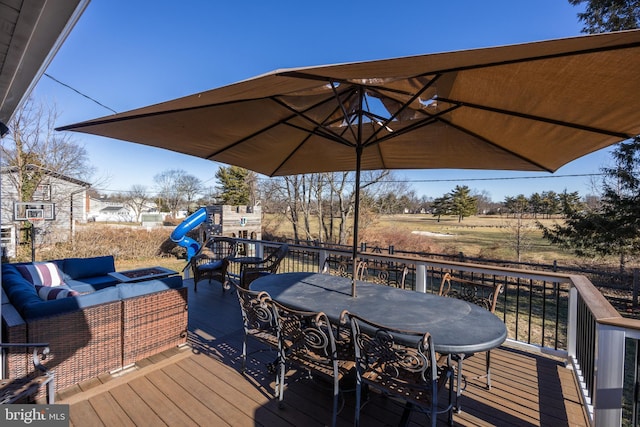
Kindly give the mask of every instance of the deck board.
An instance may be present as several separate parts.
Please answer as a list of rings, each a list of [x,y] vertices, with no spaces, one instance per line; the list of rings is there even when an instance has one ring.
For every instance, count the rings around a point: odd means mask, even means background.
[[[91,405],[96,414],[101,414],[102,417],[101,422],[107,425],[119,425],[124,427],[129,426],[135,426],[132,420],[129,416],[113,397],[110,393],[103,393],[91,400]]]
[[[59,394],[58,403],[69,403],[72,426],[164,426],[200,425],[205,426],[298,426],[311,427],[328,425],[331,415],[331,391],[321,382],[308,380],[304,374],[292,370],[285,390],[283,408],[273,396],[275,376],[267,371],[265,364],[274,360],[274,353],[268,351],[253,353],[248,361],[246,373],[241,372],[242,325],[237,298],[233,292],[222,293],[219,284],[202,281],[196,294],[191,283],[189,294],[189,345],[179,349],[173,349],[140,362],[131,372],[94,379]],[[588,426],[572,371],[560,361],[543,355],[505,347],[492,350],[492,390],[486,390],[484,378],[471,379],[484,373],[484,352],[464,361],[464,372],[469,379],[462,401],[463,411],[454,415],[455,424],[461,426]],[[374,399],[361,410],[362,425],[380,427],[398,424],[402,410],[401,404],[391,399]],[[338,426],[353,425],[354,392],[345,392],[344,407],[338,417]],[[411,427],[424,424],[427,419],[422,413],[411,417]],[[254,341],[250,341],[250,352],[261,347]],[[445,416],[440,415],[438,425],[447,425]]]

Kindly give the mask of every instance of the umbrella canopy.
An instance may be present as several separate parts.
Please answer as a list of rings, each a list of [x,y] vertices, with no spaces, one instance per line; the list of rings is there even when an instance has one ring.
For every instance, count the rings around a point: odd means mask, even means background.
[[[353,63],[280,70],[227,86],[115,115],[58,128],[100,135],[167,149],[246,168],[270,176],[306,173],[356,170],[356,202],[359,197],[359,170],[442,168],[548,171],[552,172],[572,160],[640,133],[640,30],[635,30],[507,46]],[[358,207],[356,203],[353,252],[356,259]]]

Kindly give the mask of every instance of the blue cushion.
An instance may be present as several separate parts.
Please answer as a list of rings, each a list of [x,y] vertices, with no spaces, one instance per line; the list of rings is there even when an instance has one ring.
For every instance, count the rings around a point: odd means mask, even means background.
[[[72,279],[80,279],[90,277],[105,276],[110,272],[115,272],[115,265],[113,256],[100,256],[102,257],[82,258],[68,258],[64,260],[63,272]]]
[[[29,304],[40,302],[42,302],[34,286],[21,275],[15,265],[11,264],[2,264],[2,285],[9,299],[16,309],[20,312],[22,307]]]
[[[223,261],[222,260],[219,260],[211,262],[204,264],[202,264],[197,266],[197,270],[202,271],[211,271],[221,269],[223,265]]]
[[[114,285],[120,283],[119,281],[112,277],[108,275],[103,276],[85,277],[78,280],[80,282],[92,285],[98,289],[100,289],[105,287]]]
[[[89,294],[48,301],[42,301],[35,303],[31,303],[23,307],[21,313],[25,320],[29,320],[56,315],[62,313],[69,312],[105,303],[119,300],[118,290],[114,287],[110,287]]]
[[[135,297],[175,288],[179,288],[183,287],[183,281],[181,276],[172,276],[167,278],[149,280],[141,282],[125,283],[118,284],[116,287],[119,291],[120,298],[123,299]]]
[[[119,282],[114,281],[110,281],[96,284],[88,283],[85,279],[79,280],[68,279],[65,283],[68,287],[77,291],[81,293],[88,293],[92,292],[109,287],[113,286]]]

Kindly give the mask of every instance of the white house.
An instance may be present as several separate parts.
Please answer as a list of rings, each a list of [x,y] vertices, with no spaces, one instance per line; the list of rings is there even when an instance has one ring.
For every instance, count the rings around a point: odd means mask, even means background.
[[[135,211],[129,204],[121,202],[117,202],[101,198],[89,197],[88,220],[90,221],[103,222],[139,222],[141,219],[137,216]],[[142,208],[140,214],[153,212],[157,212],[157,205],[153,202],[146,202]]]
[[[39,238],[39,242],[52,243],[66,241],[73,235],[76,222],[87,222],[87,190],[91,185],[86,182],[65,176],[37,166],[29,166],[44,173],[41,181],[31,200],[25,201],[18,196],[15,184],[15,168],[5,167],[0,170],[0,203],[1,207],[0,224],[3,254],[9,257],[15,256],[16,245],[25,239],[24,230],[28,225],[24,218],[26,207],[46,207],[45,218],[42,224]],[[26,201],[32,204],[25,206]]]

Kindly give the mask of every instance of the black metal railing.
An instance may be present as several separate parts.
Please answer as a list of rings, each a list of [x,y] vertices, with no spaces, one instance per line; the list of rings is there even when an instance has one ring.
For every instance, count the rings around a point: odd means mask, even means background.
[[[577,323],[581,327],[577,329],[576,350],[576,358],[579,362],[578,368],[585,383],[589,396],[594,396],[594,390],[595,350],[597,341],[596,338],[596,322],[592,312],[589,309],[582,296],[578,293],[577,306]]]
[[[443,275],[447,273],[457,277],[486,284],[502,283],[502,293],[499,297],[495,312],[506,323],[509,341],[532,345],[557,356],[564,357],[575,366],[588,411],[595,426],[606,425],[625,425],[620,415],[625,404],[625,421],[638,414],[636,398],[622,397],[623,383],[615,384],[614,390],[620,390],[620,404],[611,408],[611,396],[601,397],[604,407],[598,407],[599,389],[596,385],[598,375],[614,373],[614,377],[625,368],[625,354],[627,359],[627,364],[636,363],[638,356],[630,357],[625,346],[625,340],[618,337],[626,335],[640,337],[640,320],[624,319],[586,277],[542,271],[524,270],[499,266],[482,265],[427,257],[400,255],[398,250],[393,255],[370,251],[365,247],[360,257],[377,265],[386,263],[390,266],[407,266],[407,273],[403,288],[417,291],[438,293]],[[281,264],[279,272],[297,271],[320,272],[325,258],[330,255],[350,258],[350,249],[346,247],[330,247],[289,244],[289,253]],[[247,251],[256,254],[269,253],[281,243],[258,241],[246,241],[257,248]],[[639,375],[634,366],[632,371],[636,386]],[[609,349],[603,354],[604,346],[615,346]],[[637,337],[633,342],[637,345]]]

